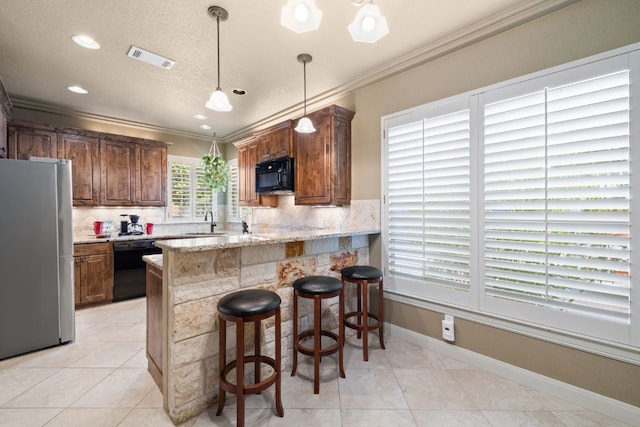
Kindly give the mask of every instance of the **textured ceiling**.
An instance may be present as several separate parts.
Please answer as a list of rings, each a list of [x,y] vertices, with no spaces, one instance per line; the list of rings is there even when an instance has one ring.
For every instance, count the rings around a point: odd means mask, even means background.
[[[298,35],[280,25],[280,10],[287,0],[54,0],[0,0],[0,76],[14,104],[19,107],[81,113],[127,121],[197,135],[212,135],[215,131],[219,138],[228,139],[275,119],[301,116],[303,91],[302,66],[296,59],[298,53],[310,53],[314,59],[307,67],[307,92],[310,104],[319,103],[416,63],[443,44],[462,45],[475,33],[488,36],[572,2],[567,0],[376,0],[388,22],[390,33],[375,44],[353,43],[346,28],[358,10],[350,0],[315,0],[324,13],[319,30]],[[206,11],[211,4],[223,7],[229,12],[229,19],[220,26],[221,86],[230,98],[234,110],[227,113],[209,111],[203,106],[216,86],[216,24]],[[133,45],[177,61],[172,70],[163,70],[127,57],[127,51]],[[73,34],[88,34],[101,43],[101,50],[87,50],[70,41]],[[65,89],[71,85],[79,85],[89,90],[87,95],[74,94]],[[204,114],[212,130],[200,130],[196,114]],[[238,96],[231,93],[234,88],[246,89],[247,95]]]

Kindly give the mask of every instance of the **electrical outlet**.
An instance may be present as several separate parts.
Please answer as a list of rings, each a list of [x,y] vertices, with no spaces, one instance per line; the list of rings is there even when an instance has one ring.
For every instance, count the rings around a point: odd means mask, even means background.
[[[451,342],[455,342],[454,321],[454,317],[451,315],[445,315],[445,319],[442,322],[442,336],[444,340]]]

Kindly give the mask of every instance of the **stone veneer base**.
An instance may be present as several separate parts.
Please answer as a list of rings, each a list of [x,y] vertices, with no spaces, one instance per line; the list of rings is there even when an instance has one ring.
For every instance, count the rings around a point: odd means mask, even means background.
[[[282,334],[282,370],[291,367],[291,352],[293,347],[292,326],[292,283],[298,278],[311,275],[326,275],[339,278],[341,269],[347,266],[369,263],[369,233],[328,237],[308,237],[297,240],[279,241],[235,247],[222,245],[218,248],[207,245],[187,250],[163,245],[163,342],[163,396],[165,409],[174,423],[178,424],[198,415],[217,400],[218,332],[217,301],[225,295],[244,288],[262,288],[277,292],[281,298]],[[323,329],[338,331],[338,304],[336,299],[323,308]],[[273,354],[274,344],[273,320],[263,322],[262,354]],[[312,304],[299,304],[299,320],[303,331],[311,322]],[[348,305],[354,301],[355,291],[345,297]],[[229,338],[234,336],[234,325],[228,331]],[[245,342],[252,343],[250,336]]]

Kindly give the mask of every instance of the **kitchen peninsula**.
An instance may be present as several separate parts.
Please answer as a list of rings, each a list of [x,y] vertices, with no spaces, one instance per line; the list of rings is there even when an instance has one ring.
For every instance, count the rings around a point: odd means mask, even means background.
[[[156,379],[161,385],[164,408],[174,423],[178,424],[197,415],[217,400],[217,344],[218,340],[217,301],[226,294],[245,288],[261,288],[276,291],[282,299],[282,365],[285,369],[291,365],[292,329],[291,285],[297,278],[309,275],[329,275],[338,278],[342,267],[368,263],[370,239],[378,236],[380,229],[283,231],[253,235],[231,235],[201,238],[159,241],[157,245],[163,249],[161,264],[158,256],[145,257],[146,261],[157,270],[162,268],[161,324],[159,328],[162,337],[161,377]],[[323,324],[329,329],[336,329],[338,308],[335,303],[323,313]],[[264,353],[273,353],[273,326],[268,325],[262,336]],[[302,311],[303,316],[310,312]]]

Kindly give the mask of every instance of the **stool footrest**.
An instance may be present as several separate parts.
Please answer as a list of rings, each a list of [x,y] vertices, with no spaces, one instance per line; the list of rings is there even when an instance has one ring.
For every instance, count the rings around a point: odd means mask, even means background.
[[[359,323],[354,323],[348,320],[348,318],[357,316],[359,317],[363,317],[363,312],[350,312],[345,314],[344,319],[344,325],[352,329],[359,330],[363,330],[363,325]],[[367,328],[369,331],[381,328],[378,315],[371,313],[367,313],[367,318],[376,320],[376,322],[369,324]]]
[[[257,361],[273,367],[274,371],[270,376],[257,383],[244,385],[244,394],[257,394],[271,386],[277,380],[277,372],[275,369],[276,363],[274,359],[270,357],[262,355],[259,356],[253,355],[243,357],[245,365],[249,363],[253,363]],[[220,375],[220,385],[224,391],[237,394],[237,385],[230,382],[226,377],[229,372],[236,367],[236,362],[235,360],[227,364]]]
[[[303,345],[302,342],[305,338],[314,337],[314,330],[307,330],[298,334],[295,344],[295,349],[306,355],[311,356],[315,355],[314,349]],[[319,356],[326,356],[334,353],[339,350],[339,345],[340,341],[338,335],[330,331],[323,330],[319,331],[321,336],[325,336],[335,340],[335,344],[325,348],[321,348],[319,351]]]

